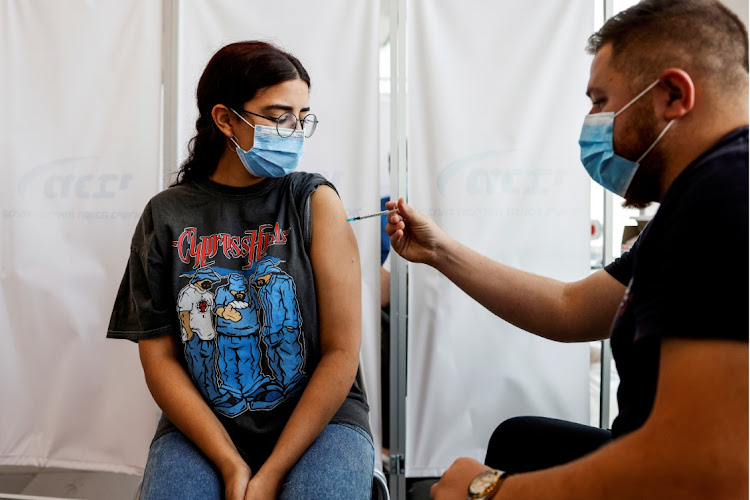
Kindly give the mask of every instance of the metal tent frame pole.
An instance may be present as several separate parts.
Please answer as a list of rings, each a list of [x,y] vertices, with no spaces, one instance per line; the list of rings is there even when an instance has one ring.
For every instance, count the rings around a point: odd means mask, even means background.
[[[611,366],[611,355],[610,339],[601,340],[600,371],[600,401],[599,427],[605,429],[609,428],[610,418],[610,406]],[[613,235],[614,229],[613,206],[613,194],[605,189],[604,192],[603,237],[603,267],[612,262],[614,258],[613,245],[614,240]],[[613,15],[613,0],[603,0],[603,4],[604,22]]]
[[[391,497],[395,500],[406,500],[405,460],[406,456],[406,389],[407,367],[408,269],[406,261],[394,254],[391,263],[390,295],[391,299],[390,324],[390,420],[389,424],[390,466],[389,488]],[[390,175],[391,199],[407,198],[406,103],[406,0],[390,0],[390,55],[391,77],[390,124],[390,146],[391,170]]]

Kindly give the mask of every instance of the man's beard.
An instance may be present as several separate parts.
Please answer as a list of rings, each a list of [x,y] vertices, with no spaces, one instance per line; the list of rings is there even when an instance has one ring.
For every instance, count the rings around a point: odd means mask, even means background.
[[[643,161],[639,166],[627,191],[624,198],[623,207],[639,209],[644,209],[649,206],[652,202],[658,202],[661,196],[660,185],[662,171],[664,163],[663,158],[663,153],[655,147]]]
[[[661,194],[661,179],[665,163],[665,156],[658,143],[646,156],[639,165],[631,182],[625,194],[623,206],[627,208],[643,209],[647,207],[653,202],[659,201]],[[635,161],[652,145],[662,131],[654,115],[653,109],[644,102],[644,106],[638,107],[631,119],[632,126],[636,129],[635,143],[624,147],[619,155]]]

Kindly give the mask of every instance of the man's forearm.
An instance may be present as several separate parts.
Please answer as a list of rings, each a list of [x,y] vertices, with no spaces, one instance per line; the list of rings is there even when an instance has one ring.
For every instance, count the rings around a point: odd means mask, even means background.
[[[585,341],[606,338],[617,305],[624,289],[620,284],[611,283],[613,291],[607,290],[599,297],[598,306],[603,313],[595,318],[590,312],[590,304],[584,304],[577,298],[579,290],[585,292],[584,285],[566,283],[513,268],[497,262],[469,248],[456,240],[447,239],[430,264],[483,306],[499,317],[527,331],[546,338],[563,342]],[[606,280],[598,277],[588,283],[593,285]],[[578,307],[586,308],[586,314],[578,314]]]
[[[503,485],[499,493],[493,500],[535,499],[542,500],[574,500],[587,499],[628,500],[636,498],[640,500],[671,498],[705,500],[747,498],[746,475],[743,482],[742,474],[724,474],[720,460],[691,446],[689,439],[678,443],[671,438],[664,439],[639,430],[614,442],[583,458],[564,465],[540,471],[510,476]]]

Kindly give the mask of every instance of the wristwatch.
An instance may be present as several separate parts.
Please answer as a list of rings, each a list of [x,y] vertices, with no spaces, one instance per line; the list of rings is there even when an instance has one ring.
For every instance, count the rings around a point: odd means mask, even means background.
[[[487,500],[493,497],[497,492],[506,478],[506,474],[501,471],[493,469],[487,469],[478,474],[470,483],[468,489],[468,495],[467,500]]]

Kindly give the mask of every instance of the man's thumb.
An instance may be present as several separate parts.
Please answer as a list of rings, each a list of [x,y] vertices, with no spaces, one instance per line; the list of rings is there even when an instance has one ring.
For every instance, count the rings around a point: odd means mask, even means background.
[[[412,208],[406,204],[404,198],[400,198],[398,201],[398,206],[397,204],[398,211],[401,216],[405,218],[409,218],[412,214]]]

